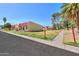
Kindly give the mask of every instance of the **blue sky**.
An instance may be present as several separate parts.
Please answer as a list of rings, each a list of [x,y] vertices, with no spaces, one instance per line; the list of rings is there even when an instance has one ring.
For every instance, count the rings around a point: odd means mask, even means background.
[[[22,3],[18,3],[14,4],[10,3],[11,4],[0,4],[0,24],[3,24],[2,18],[5,17],[7,18],[7,22],[11,23],[12,24],[23,23],[24,22],[31,21],[44,25],[51,26],[51,15],[55,12],[59,12],[62,10],[60,8],[62,4],[58,3],[24,3],[26,4]]]

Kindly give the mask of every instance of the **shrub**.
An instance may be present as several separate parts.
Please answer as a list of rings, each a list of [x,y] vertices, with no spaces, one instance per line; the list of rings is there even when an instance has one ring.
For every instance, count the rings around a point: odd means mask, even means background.
[[[5,29],[7,29],[11,30],[11,24],[10,23],[6,23],[4,26]]]

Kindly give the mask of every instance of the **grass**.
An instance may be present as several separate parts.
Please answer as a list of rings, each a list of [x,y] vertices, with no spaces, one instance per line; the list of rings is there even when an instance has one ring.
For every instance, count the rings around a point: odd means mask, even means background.
[[[68,43],[63,43],[65,44],[73,46],[79,47],[79,43],[75,44],[74,42],[66,42]]]
[[[39,32],[28,32],[20,31],[19,31],[12,30],[7,32],[10,32],[18,34],[27,36],[37,38],[48,40],[52,40],[57,36],[60,31],[61,30],[47,30],[46,33],[46,38],[44,38],[44,32],[43,31]]]
[[[63,43],[69,45],[79,47],[79,38],[77,34],[76,37],[76,41],[77,43],[75,45],[74,40],[72,34],[73,33],[68,30],[65,30],[63,41]]]

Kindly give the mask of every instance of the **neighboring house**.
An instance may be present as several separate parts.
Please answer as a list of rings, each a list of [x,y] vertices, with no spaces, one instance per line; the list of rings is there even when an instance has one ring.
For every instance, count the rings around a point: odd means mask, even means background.
[[[27,22],[23,23],[20,23],[19,25],[19,29],[22,30],[26,31],[27,29]]]
[[[16,30],[20,30],[29,31],[42,31],[43,30],[43,26],[39,24],[35,23],[31,21],[27,22],[18,24],[12,26],[12,29]]]
[[[53,29],[52,26],[46,26],[47,28],[47,30],[52,30]]]
[[[43,26],[39,24],[29,21],[27,24],[27,30],[30,31],[42,31],[43,30]]]
[[[19,24],[15,24],[17,25],[12,25],[11,29],[14,30],[18,31],[19,29]]]

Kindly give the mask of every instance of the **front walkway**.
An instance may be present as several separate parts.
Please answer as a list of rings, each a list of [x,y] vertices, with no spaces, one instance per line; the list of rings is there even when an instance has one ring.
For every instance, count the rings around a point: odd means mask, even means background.
[[[63,40],[64,30],[62,30],[59,34],[54,40],[53,42],[52,40],[53,46],[57,47],[70,51],[77,53],[79,53],[79,47],[72,46],[63,44]]]
[[[58,46],[63,46],[63,39],[64,31],[62,30],[59,34],[53,41],[53,45]]]

